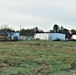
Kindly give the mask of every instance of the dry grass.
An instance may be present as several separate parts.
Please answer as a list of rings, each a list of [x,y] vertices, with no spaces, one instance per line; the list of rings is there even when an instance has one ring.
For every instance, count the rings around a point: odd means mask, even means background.
[[[63,42],[47,41],[36,41],[32,40],[34,41],[26,41],[10,42],[0,42],[0,75],[74,75],[76,71],[76,43],[74,42]]]

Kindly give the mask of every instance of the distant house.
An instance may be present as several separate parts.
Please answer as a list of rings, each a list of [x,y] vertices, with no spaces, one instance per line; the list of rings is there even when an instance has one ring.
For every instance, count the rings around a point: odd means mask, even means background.
[[[12,40],[19,40],[20,38],[20,33],[18,32],[7,32],[7,36]]]
[[[65,40],[65,34],[57,33],[36,33],[34,36],[35,39],[44,40]]]
[[[0,40],[18,40],[19,39],[20,33],[19,32],[15,32],[3,30],[0,30]]]

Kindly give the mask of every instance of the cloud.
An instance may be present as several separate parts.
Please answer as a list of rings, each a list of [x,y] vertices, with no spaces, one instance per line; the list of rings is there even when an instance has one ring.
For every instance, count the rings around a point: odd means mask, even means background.
[[[47,31],[53,28],[51,27],[56,23],[61,26],[62,24],[64,27],[71,28],[75,27],[76,23],[76,8],[75,10],[76,5],[76,1],[70,1],[66,0],[68,1],[58,0],[59,1],[53,0],[55,1],[51,0],[50,1],[48,0],[49,1],[43,0],[36,1],[38,0],[34,1],[36,0],[29,1],[25,0],[24,2],[24,0],[20,1],[22,0],[19,1],[15,0],[17,1],[10,0],[12,1],[6,0],[8,1],[3,0],[5,1],[0,1],[0,24],[4,23],[7,24],[12,25],[17,28],[20,26],[18,25],[21,25],[26,28],[30,27],[34,28],[33,27],[37,26],[43,29],[43,30],[47,30]]]

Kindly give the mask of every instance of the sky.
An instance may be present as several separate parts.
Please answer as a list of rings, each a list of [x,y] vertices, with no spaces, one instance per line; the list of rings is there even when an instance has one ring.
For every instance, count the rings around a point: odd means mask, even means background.
[[[19,30],[21,25],[21,28],[26,28],[24,29],[39,27],[37,28],[41,29],[45,31],[48,31],[52,29],[53,29],[54,24],[58,24],[59,26],[63,26],[64,28],[71,29],[76,29],[76,1],[74,0],[0,0],[0,27],[1,25],[5,25],[5,24],[9,26],[10,27],[14,28],[15,30]]]

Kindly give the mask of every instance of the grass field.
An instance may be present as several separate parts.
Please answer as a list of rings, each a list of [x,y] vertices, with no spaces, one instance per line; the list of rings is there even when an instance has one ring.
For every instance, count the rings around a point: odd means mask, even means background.
[[[31,41],[25,41],[9,42],[0,42],[0,75],[76,75],[76,42],[71,42],[73,41],[68,42],[64,42],[50,41],[45,41],[33,40]]]

